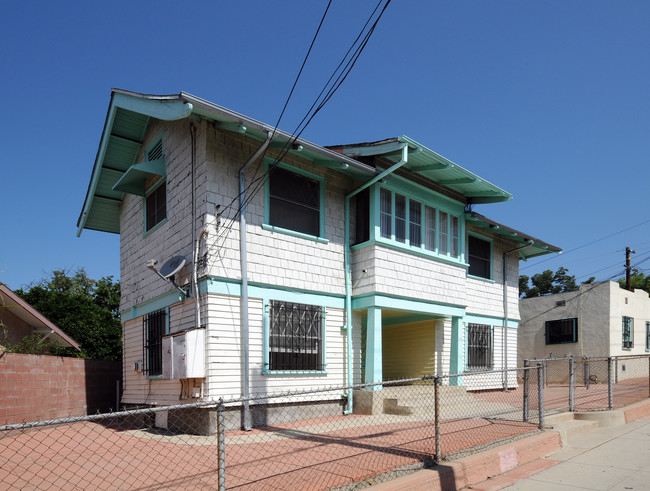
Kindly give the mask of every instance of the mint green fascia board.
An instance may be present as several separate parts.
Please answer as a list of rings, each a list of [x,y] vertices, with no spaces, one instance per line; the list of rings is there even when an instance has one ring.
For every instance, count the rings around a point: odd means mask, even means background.
[[[184,300],[178,290],[174,290],[150,300],[137,305],[121,312],[121,322],[124,323],[142,316],[155,311],[170,307],[175,304],[183,302]],[[169,332],[169,326],[167,326],[167,332]]]
[[[344,295],[337,295],[290,288],[286,287],[282,287],[249,281],[249,297],[267,300],[271,299],[275,300],[298,303],[313,305],[320,305],[324,307],[342,309],[344,308]],[[200,294],[207,293],[236,296],[241,296],[241,280],[215,277],[210,277],[200,282]]]
[[[168,121],[183,119],[189,116],[193,110],[193,104],[178,99],[168,100],[159,100],[140,97],[119,93],[113,93],[113,105],[127,110],[158,119]]]
[[[269,215],[270,209],[270,191],[269,193],[270,180],[266,179],[264,185],[264,198],[265,202],[264,213],[264,221],[263,228],[267,230],[272,230],[291,235],[321,242],[330,242],[326,239],[325,216],[326,199],[325,184],[325,178],[299,168],[281,162],[277,162],[276,166],[314,180],[318,182],[320,190],[319,195],[319,204],[320,208],[319,213],[319,236],[314,236],[270,225],[270,219]],[[276,160],[265,156],[264,161],[265,172],[268,172],[269,168]]]
[[[504,317],[494,316],[488,316],[479,314],[475,314],[467,313],[464,319],[466,323],[482,324],[494,326],[503,326]],[[519,320],[508,319],[508,328],[519,328]]]
[[[465,307],[415,299],[395,296],[386,294],[371,293],[357,296],[352,299],[352,310],[364,310],[375,307],[383,309],[408,311],[426,313],[436,316],[451,317],[463,317],[465,314]]]
[[[114,94],[111,104],[108,111],[106,121],[100,142],[100,145],[95,162],[86,198],[78,226],[77,235],[79,237],[84,229],[88,214],[90,211],[93,197],[98,184],[105,155],[110,138],[111,129],[113,125],[117,108],[114,104],[114,97],[118,94]]]

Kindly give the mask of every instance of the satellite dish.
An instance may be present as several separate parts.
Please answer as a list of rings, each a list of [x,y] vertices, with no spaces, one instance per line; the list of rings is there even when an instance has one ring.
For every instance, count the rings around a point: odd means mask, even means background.
[[[159,271],[160,275],[167,279],[173,276],[181,270],[186,263],[186,260],[184,256],[174,256],[163,264]]]

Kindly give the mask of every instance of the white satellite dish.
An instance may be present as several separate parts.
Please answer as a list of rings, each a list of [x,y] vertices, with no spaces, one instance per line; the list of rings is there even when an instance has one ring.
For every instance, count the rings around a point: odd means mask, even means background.
[[[166,261],[160,269],[158,273],[166,279],[168,279],[172,277],[181,270],[186,263],[186,258],[183,256],[175,256],[170,259]]]

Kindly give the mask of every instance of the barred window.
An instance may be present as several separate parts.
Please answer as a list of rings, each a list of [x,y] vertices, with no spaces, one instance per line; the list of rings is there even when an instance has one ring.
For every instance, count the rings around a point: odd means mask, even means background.
[[[269,357],[269,370],[288,371],[318,371],[323,370],[323,345],[322,341],[323,321],[323,307],[278,301],[270,301]]]
[[[143,319],[143,358],[145,365],[143,372],[149,376],[162,375],[162,337],[166,334],[167,328],[167,311],[164,309],[147,314]]]
[[[492,329],[490,325],[473,324],[469,323],[467,329],[467,344],[468,348],[467,367],[470,370],[475,370],[492,369],[493,350]]]
[[[633,349],[633,318],[627,316],[623,316],[622,321],[622,349]]]
[[[546,321],[545,326],[546,345],[555,344],[574,343],[578,342],[578,318],[569,318],[565,319]]]

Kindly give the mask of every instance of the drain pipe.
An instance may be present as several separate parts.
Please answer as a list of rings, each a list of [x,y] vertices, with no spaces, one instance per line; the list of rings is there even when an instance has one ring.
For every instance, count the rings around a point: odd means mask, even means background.
[[[351,300],[352,295],[351,274],[350,219],[350,204],[351,198],[394,172],[408,162],[408,146],[405,142],[402,147],[402,159],[361,186],[345,196],[344,258],[345,278],[345,300],[346,324],[344,328],[346,331],[347,353],[347,382],[348,388],[347,408],[343,414],[351,414],[353,411],[353,391],[351,387],[353,385],[352,366],[352,322],[351,317],[352,313]]]
[[[249,346],[249,317],[248,312],[249,306],[247,272],[247,257],[246,224],[245,210],[246,206],[245,185],[245,173],[249,166],[253,164],[266,150],[271,141],[272,134],[269,131],[265,140],[255,153],[249,159],[239,171],[239,190],[240,212],[240,249],[241,287],[241,310],[240,314],[241,324],[242,379],[242,396],[244,400],[243,404],[242,429],[249,432],[252,428],[252,424],[250,410],[250,383],[249,379],[250,371]]]
[[[504,360],[504,378],[503,382],[504,386],[504,391],[508,391],[508,349],[507,336],[508,316],[509,318],[508,309],[507,286],[507,256],[511,254],[519,251],[534,244],[534,240],[528,240],[527,243],[514,249],[507,251],[503,253],[503,292],[504,314],[503,341],[502,341]]]

